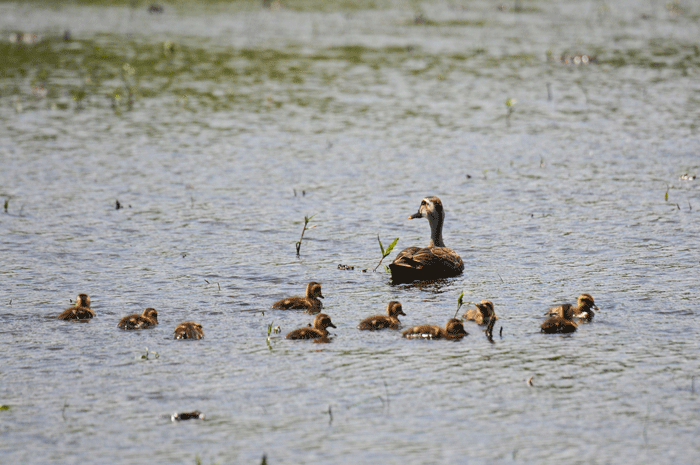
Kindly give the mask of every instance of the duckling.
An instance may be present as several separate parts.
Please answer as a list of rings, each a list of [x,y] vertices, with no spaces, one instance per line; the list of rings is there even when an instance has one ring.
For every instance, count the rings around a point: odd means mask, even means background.
[[[397,315],[407,315],[403,312],[401,303],[397,301],[391,301],[387,306],[387,312],[388,316],[382,315],[375,315],[362,320],[358,326],[358,329],[363,330],[379,330],[387,328],[394,329],[399,329],[400,323]]]
[[[591,308],[599,309],[595,304],[594,299],[589,293],[583,293],[578,297],[577,306],[571,306],[575,317],[582,321],[591,322],[595,314]],[[561,306],[551,308],[545,315],[552,316],[563,316],[563,305]]]
[[[498,316],[494,313],[494,307],[492,302],[487,300],[482,300],[481,303],[475,304],[476,308],[468,309],[463,316],[465,320],[471,320],[475,321],[478,325],[487,325],[490,323],[491,319],[498,320]]]
[[[557,315],[552,316],[541,325],[541,332],[550,334],[555,333],[571,333],[577,330],[577,324],[572,320],[575,315],[575,307],[570,304],[563,304],[561,307],[561,316]]]
[[[442,232],[445,213],[441,200],[435,196],[423,198],[418,212],[410,216],[409,219],[422,218],[427,218],[431,229],[431,239],[428,247],[422,248],[416,246],[407,248],[400,252],[389,266],[392,274],[392,279],[395,283],[402,282],[410,282],[416,280],[429,280],[457,276],[463,272],[464,266],[462,259],[454,250],[446,247],[442,237]]]
[[[287,334],[286,339],[312,339],[327,338],[329,333],[326,328],[328,327],[337,328],[331,321],[331,318],[326,314],[320,313],[315,316],[313,327],[307,327],[294,330]]]
[[[202,325],[194,322],[185,322],[180,324],[175,328],[174,333],[174,339],[201,339],[203,335]]]
[[[121,329],[127,330],[144,329],[151,328],[158,324],[157,317],[157,311],[153,308],[146,308],[141,316],[136,314],[127,316],[121,319],[117,326]]]
[[[76,299],[76,305],[67,309],[60,314],[57,318],[63,320],[78,320],[91,319],[96,315],[94,311],[90,309],[90,297],[86,294],[79,294]]]
[[[403,332],[403,337],[408,338],[443,339],[454,340],[458,340],[469,334],[464,329],[462,321],[453,317],[447,323],[444,329],[436,325],[423,325],[411,327]]]
[[[315,314],[320,312],[323,306],[319,298],[324,298],[321,289],[321,284],[312,281],[307,285],[305,297],[300,297],[298,296],[286,298],[276,302],[272,306],[273,309],[301,309],[310,314]]]

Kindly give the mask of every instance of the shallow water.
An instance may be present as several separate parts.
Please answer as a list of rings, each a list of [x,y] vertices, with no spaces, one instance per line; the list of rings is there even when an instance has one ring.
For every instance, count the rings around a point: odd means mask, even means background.
[[[0,196],[9,208],[0,217],[2,356],[0,387],[0,454],[15,463],[256,463],[266,454],[268,463],[445,462],[494,463],[696,463],[700,459],[698,282],[700,181],[679,179],[700,172],[700,10],[689,2],[548,2],[543,0],[495,7],[491,2],[319,4],[308,2],[271,11],[256,3],[164,6],[164,14],[97,4],[49,8],[43,3],[0,3]],[[392,286],[387,273],[370,271],[380,259],[377,234],[386,245],[399,236],[397,250],[429,242],[426,221],[407,221],[425,195],[439,195],[446,208],[445,241],[465,259],[465,275],[426,286]],[[383,312],[390,299],[403,302],[403,325],[447,322],[463,290],[467,301],[492,300],[500,317],[492,345],[477,326],[467,322],[468,337],[459,342],[402,340],[397,332],[360,333],[355,327],[363,317]],[[269,310],[272,301],[301,293],[310,279],[323,283],[325,309],[337,327],[330,345],[284,340],[285,333],[312,321],[307,314]],[[537,333],[548,306],[574,300],[580,292],[591,292],[600,308],[594,321],[568,337]],[[87,324],[51,320],[81,292],[89,293],[98,316]],[[151,306],[159,310],[158,327],[129,334],[115,328],[119,318]],[[173,327],[189,319],[204,325],[202,341],[172,341]],[[199,409],[207,420],[171,423],[169,414]],[[596,62],[579,66],[560,63],[560,55],[594,54]],[[24,31],[41,35],[36,44],[10,43],[10,33]],[[307,215],[311,223],[297,259],[295,247]],[[268,324],[282,328],[267,340]]]

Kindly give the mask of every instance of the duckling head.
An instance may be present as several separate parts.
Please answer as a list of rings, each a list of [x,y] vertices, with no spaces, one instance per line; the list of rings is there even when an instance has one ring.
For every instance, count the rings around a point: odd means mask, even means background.
[[[578,305],[579,307],[592,308],[598,309],[594,302],[594,299],[590,294],[586,293],[582,293],[578,298]]]
[[[157,311],[153,308],[149,308],[144,309],[143,316],[150,319],[151,319],[155,322],[158,323],[157,318]]]
[[[90,307],[90,299],[88,295],[83,293],[84,294],[79,294],[76,299],[76,307]]]
[[[446,330],[450,335],[455,336],[460,335],[464,336],[468,335],[463,326],[462,321],[456,318],[452,318],[447,322],[446,326]]]
[[[321,284],[316,282],[310,282],[307,286],[306,292],[306,296],[309,298],[324,298],[323,294],[322,296]]]
[[[326,314],[321,313],[315,316],[314,323],[314,327],[317,329],[325,329],[328,327],[336,328],[336,326],[331,322],[331,318]]]
[[[387,314],[391,317],[397,317],[398,315],[402,315],[406,316],[402,309],[402,305],[400,302],[396,301],[390,301],[387,307]]]

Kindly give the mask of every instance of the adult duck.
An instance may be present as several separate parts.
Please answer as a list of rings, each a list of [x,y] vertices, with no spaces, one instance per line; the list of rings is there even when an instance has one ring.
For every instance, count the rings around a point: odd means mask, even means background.
[[[417,280],[432,280],[456,276],[463,272],[464,266],[462,259],[454,250],[445,246],[442,235],[445,213],[441,200],[434,195],[423,199],[417,213],[411,215],[408,219],[427,218],[431,229],[431,238],[429,246],[424,248],[415,246],[407,248],[400,252],[389,266],[392,274],[392,279],[395,283],[410,282]]]

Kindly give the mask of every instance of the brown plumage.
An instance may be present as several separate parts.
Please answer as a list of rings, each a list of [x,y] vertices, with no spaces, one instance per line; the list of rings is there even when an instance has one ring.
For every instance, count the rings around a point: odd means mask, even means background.
[[[439,198],[435,196],[423,198],[418,213],[408,216],[411,219],[427,217],[431,230],[431,239],[428,247],[422,248],[416,246],[407,248],[400,252],[389,266],[392,274],[392,280],[396,283],[418,280],[430,280],[455,276],[463,273],[464,265],[462,259],[454,250],[446,247],[442,237],[442,232],[445,214],[443,206]]]
[[[91,319],[96,315],[94,311],[90,309],[90,297],[86,294],[79,294],[76,299],[76,305],[67,309],[57,316],[58,319],[65,320],[78,320]]]
[[[564,304],[570,306],[573,310],[574,317],[578,318],[581,321],[591,322],[595,314],[591,308],[599,309],[595,304],[593,297],[587,293],[583,293],[578,297],[577,306],[572,306],[569,304]],[[552,316],[563,316],[563,305],[561,306],[551,308],[545,315]]]
[[[127,316],[121,319],[117,326],[121,329],[127,330],[144,329],[151,328],[158,324],[157,317],[157,311],[153,308],[146,308],[141,316],[136,314]]]
[[[377,315],[366,318],[359,323],[358,328],[361,330],[379,330],[387,328],[394,329],[399,329],[400,323],[397,315],[407,315],[403,312],[401,303],[397,301],[391,301],[387,306],[387,316],[383,315]]]
[[[570,304],[562,304],[561,309],[562,316],[552,316],[541,325],[541,332],[550,334],[555,333],[571,333],[577,330],[577,325],[573,320],[575,313],[575,307]]]
[[[465,320],[471,320],[475,321],[478,325],[488,325],[492,319],[499,320],[494,311],[494,307],[492,302],[487,300],[482,300],[481,303],[475,304],[476,308],[468,309],[463,316]]]
[[[194,322],[185,322],[180,324],[175,328],[174,333],[174,339],[201,339],[203,336],[203,332],[202,325]]]
[[[457,340],[469,334],[464,329],[462,321],[453,317],[447,323],[445,328],[442,328],[436,325],[423,325],[411,327],[403,332],[403,337],[408,338],[442,339]]]
[[[328,327],[337,328],[331,321],[329,316],[321,313],[315,316],[313,327],[307,327],[294,330],[287,334],[286,339],[308,339],[327,338],[329,333],[326,328]]]
[[[272,309],[297,309],[306,310],[307,313],[311,314],[315,314],[320,312],[322,308],[322,303],[318,298],[324,298],[321,289],[321,284],[312,281],[307,285],[305,298],[296,296],[283,299],[276,302],[272,305]]]

